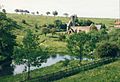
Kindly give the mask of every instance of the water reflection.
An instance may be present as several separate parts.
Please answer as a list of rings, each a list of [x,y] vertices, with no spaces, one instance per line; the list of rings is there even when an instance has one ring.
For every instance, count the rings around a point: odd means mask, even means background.
[[[73,59],[77,59],[75,57],[68,55],[62,55],[56,54],[58,55],[52,55],[52,56],[48,58],[46,63],[42,63],[40,67],[33,67],[35,66],[31,67],[31,71],[32,70],[44,67],[52,65],[60,61],[64,61],[65,59],[69,59],[69,60]],[[14,71],[14,75],[21,73],[25,70],[26,65],[24,64],[20,65],[15,65]],[[83,60],[90,60],[87,58],[83,58]]]

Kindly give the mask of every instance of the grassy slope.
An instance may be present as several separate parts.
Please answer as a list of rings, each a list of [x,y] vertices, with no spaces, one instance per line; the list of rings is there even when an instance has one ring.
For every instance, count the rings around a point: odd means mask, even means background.
[[[119,60],[115,62],[104,66],[93,69],[88,71],[82,72],[76,75],[74,75],[70,77],[66,78],[65,78],[54,82],[120,82],[120,60]]]
[[[33,71],[31,71],[31,77],[35,77],[43,75],[48,74],[62,70],[66,69],[67,68],[66,67],[63,66],[63,62],[61,62],[63,61],[59,62],[51,66],[46,67],[39,69],[37,69]],[[27,74],[25,73],[21,74],[18,74],[14,76],[11,75],[0,77],[0,82],[19,82],[25,80],[26,77],[27,79]],[[77,66],[79,62],[78,60],[73,60],[69,62],[69,66],[67,67],[68,68],[72,66]],[[92,62],[90,61],[83,61],[82,63],[84,64],[88,62]]]
[[[50,24],[55,22],[53,21],[58,19],[63,21],[61,22],[68,23],[69,19],[69,18],[64,17],[60,17],[44,16],[29,15],[13,14],[7,14],[7,16],[13,19],[18,22],[18,24],[22,26],[24,28],[21,30],[17,30],[16,33],[18,35],[17,40],[17,42],[21,42],[22,40],[23,35],[24,37],[25,31],[22,31],[29,28],[30,29],[35,29],[34,27],[36,23],[40,26],[46,24]],[[40,35],[40,37],[42,40],[46,39],[46,40],[43,44],[48,47],[50,53],[67,53],[66,42],[64,42],[56,40],[57,39],[59,38],[52,38],[48,37],[51,35],[49,34],[46,38],[44,35]],[[114,19],[108,19],[92,18],[78,18],[81,19],[89,19],[97,23],[103,23],[107,25],[108,26],[109,26],[113,25],[114,21]],[[29,25],[26,25],[21,23],[22,19],[25,19],[26,21]]]

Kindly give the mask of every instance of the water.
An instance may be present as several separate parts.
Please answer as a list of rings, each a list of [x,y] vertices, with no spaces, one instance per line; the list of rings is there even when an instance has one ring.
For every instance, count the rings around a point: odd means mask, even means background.
[[[69,60],[73,59],[77,59],[75,57],[67,55],[63,55],[65,56],[61,55],[57,54],[58,55],[52,56],[49,58],[48,58],[46,63],[42,63],[40,67],[37,67],[31,66],[31,70],[32,70],[45,67],[47,66],[51,66],[51,65],[55,64],[60,61],[64,61],[66,59],[71,59]],[[20,64],[22,65],[15,65],[14,71],[14,75],[18,74],[23,73],[23,72],[25,69],[26,65],[24,64]],[[85,58],[82,59],[85,60],[89,60],[91,59]]]
[[[44,67],[52,65],[60,61],[64,61],[66,57],[67,59],[71,59],[75,58],[68,55],[63,56],[58,54],[56,56],[52,56],[49,58],[48,58],[46,63],[42,63],[40,67],[37,67],[31,66],[31,70],[32,70]],[[14,71],[14,75],[21,73],[25,70],[25,66],[27,65],[23,64],[20,64],[22,65],[15,65]]]

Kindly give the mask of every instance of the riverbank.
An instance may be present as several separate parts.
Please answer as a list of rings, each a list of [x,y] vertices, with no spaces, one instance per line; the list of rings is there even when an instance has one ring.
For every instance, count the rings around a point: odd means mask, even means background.
[[[77,66],[78,66],[79,60],[71,60],[69,63],[69,65],[67,67],[63,65],[63,61],[61,61],[53,65],[38,69],[31,71],[31,78],[33,78],[43,75],[48,74],[62,70],[63,70],[70,67]],[[21,73],[23,74],[18,74],[14,76],[15,75],[11,75],[0,77],[0,82],[19,82],[25,80],[27,77],[27,73]],[[81,63],[84,64],[90,62],[91,62],[91,60],[87,61],[89,60],[85,60]]]

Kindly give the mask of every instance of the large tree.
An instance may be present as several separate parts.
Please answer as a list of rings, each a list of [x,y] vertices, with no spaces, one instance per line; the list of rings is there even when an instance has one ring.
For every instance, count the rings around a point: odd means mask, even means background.
[[[85,47],[84,47],[86,42],[89,40],[89,36],[84,32],[79,32],[81,33],[76,33],[70,36],[67,42],[68,43],[67,46],[69,50],[70,53],[71,51],[71,54],[77,57],[79,57],[80,61],[80,65],[81,64],[82,58],[84,54]]]
[[[28,79],[30,79],[30,67],[33,66],[41,66],[41,63],[46,62],[48,57],[47,53],[45,49],[45,48],[40,47],[39,36],[31,31],[32,30],[28,30],[25,36],[24,37],[21,45],[15,47],[14,56],[14,57],[16,64],[23,64],[27,65],[28,75]]]
[[[48,15],[51,13],[49,11],[45,13]]]
[[[52,13],[55,17],[56,15],[57,17],[58,13],[57,11],[53,11]]]
[[[16,22],[11,19],[7,18],[7,17],[4,13],[0,13],[0,61],[3,61],[3,63],[0,63],[0,67],[1,65],[2,69],[0,69],[0,75],[9,74],[7,73],[11,74],[12,72],[12,70],[11,69],[7,70],[9,69],[7,68],[11,68],[10,65],[12,61],[13,50],[15,45],[16,45],[16,39],[15,41],[16,37],[13,33],[14,28],[16,28],[18,26]]]
[[[98,43],[104,40],[108,40],[109,38],[108,34],[106,30],[103,29],[99,31],[93,30],[87,33],[89,36],[89,40],[85,45],[86,49],[85,49],[88,55],[92,53],[93,53],[97,46],[97,42]]]

